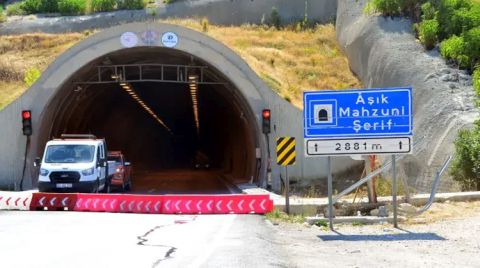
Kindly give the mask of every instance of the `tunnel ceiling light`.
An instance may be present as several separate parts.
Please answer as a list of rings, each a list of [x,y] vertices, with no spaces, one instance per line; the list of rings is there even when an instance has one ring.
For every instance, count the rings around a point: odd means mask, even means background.
[[[197,132],[197,136],[199,133],[199,127],[200,129],[199,122],[199,118],[198,99],[198,75],[189,75],[188,77],[189,81],[190,95],[191,95],[192,103],[192,108]]]
[[[119,82],[120,85],[125,91],[127,93],[148,113],[162,126],[171,134],[173,135],[173,133],[171,129],[167,126],[163,120],[161,120],[159,116],[155,114],[151,108],[145,104],[141,98],[140,98],[131,85],[125,82]]]

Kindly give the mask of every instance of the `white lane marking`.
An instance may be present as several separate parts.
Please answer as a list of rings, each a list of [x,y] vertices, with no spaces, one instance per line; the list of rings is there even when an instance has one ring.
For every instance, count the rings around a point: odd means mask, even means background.
[[[242,199],[238,204],[237,206],[239,210],[243,210],[243,206],[244,200]]]
[[[188,200],[185,205],[185,206],[189,212],[191,210],[190,207],[190,205],[192,201],[190,200]]]
[[[222,200],[219,200],[217,204],[216,205],[217,210],[220,210],[221,209],[220,206],[222,202]]]
[[[53,206],[55,205],[55,200],[56,202],[57,197],[53,197],[50,201],[50,205]]]
[[[221,222],[223,223],[213,239],[212,243],[208,246],[202,247],[203,250],[199,250],[197,257],[190,263],[188,267],[193,268],[202,267],[207,261],[213,253],[219,246],[225,238],[229,229],[230,229],[237,215],[225,215],[221,217],[229,217],[225,220]]]
[[[44,200],[47,198],[45,196],[43,197],[39,200],[39,204],[42,206],[44,206]]]
[[[227,209],[230,211],[232,211],[231,205],[233,202],[231,199],[227,204]]]
[[[249,204],[250,211],[251,209],[253,212],[254,209],[253,204],[254,204],[256,200],[252,200]]]
[[[201,205],[203,201],[204,200],[199,200],[197,203],[196,207],[199,212],[201,211]]]
[[[213,200],[210,200],[207,204],[207,209],[210,211],[212,211],[212,207],[211,206],[213,202]]]

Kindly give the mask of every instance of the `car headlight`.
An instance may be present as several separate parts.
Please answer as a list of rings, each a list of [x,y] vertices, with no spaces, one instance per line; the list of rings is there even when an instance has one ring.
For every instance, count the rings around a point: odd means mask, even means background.
[[[50,172],[46,169],[42,169],[44,168],[40,169],[40,175],[43,176],[47,176],[49,173]]]
[[[93,167],[82,171],[82,175],[87,176],[92,175],[94,174],[95,168]]]

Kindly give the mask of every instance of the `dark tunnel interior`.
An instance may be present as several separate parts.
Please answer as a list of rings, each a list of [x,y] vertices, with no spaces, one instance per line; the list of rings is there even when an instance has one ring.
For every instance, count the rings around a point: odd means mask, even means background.
[[[62,133],[77,134],[92,134],[106,139],[109,151],[122,151],[131,163],[135,174],[139,179],[146,174],[158,174],[148,184],[160,183],[164,178],[171,181],[175,174],[195,170],[195,164],[207,164],[210,171],[201,173],[206,177],[219,176],[238,182],[248,181],[256,178],[257,169],[255,151],[257,146],[255,120],[246,101],[222,73],[214,69],[205,62],[190,55],[175,50],[159,48],[135,48],[117,52],[101,58],[80,69],[78,73],[65,84],[56,97],[56,110],[54,122],[50,122],[50,137],[59,137]],[[200,73],[202,78],[196,86],[196,101],[193,98],[187,77],[194,72],[199,79]],[[197,68],[185,69],[173,67],[169,68],[152,67],[147,64],[160,64],[207,67],[201,71]],[[135,98],[121,87],[120,82],[126,80],[136,94]],[[138,100],[142,101],[165,125],[160,124],[142,105]],[[98,68],[98,66],[129,65],[126,67],[110,68]],[[125,77],[116,82],[111,80],[120,73]],[[198,112],[198,124],[195,115],[195,105]],[[101,79],[106,83],[92,83]],[[179,80],[179,82],[161,81],[160,80]],[[145,188],[155,188],[156,186],[149,185]],[[143,65],[141,69],[135,65]]]

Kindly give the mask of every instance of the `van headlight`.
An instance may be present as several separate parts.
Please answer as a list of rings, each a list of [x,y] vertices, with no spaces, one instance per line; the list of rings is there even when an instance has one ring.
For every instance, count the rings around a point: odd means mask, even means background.
[[[93,175],[95,170],[95,168],[93,167],[82,171],[82,175],[87,176]]]
[[[40,169],[40,175],[43,176],[47,176],[49,173],[50,172],[46,169],[42,169],[44,168]]]

